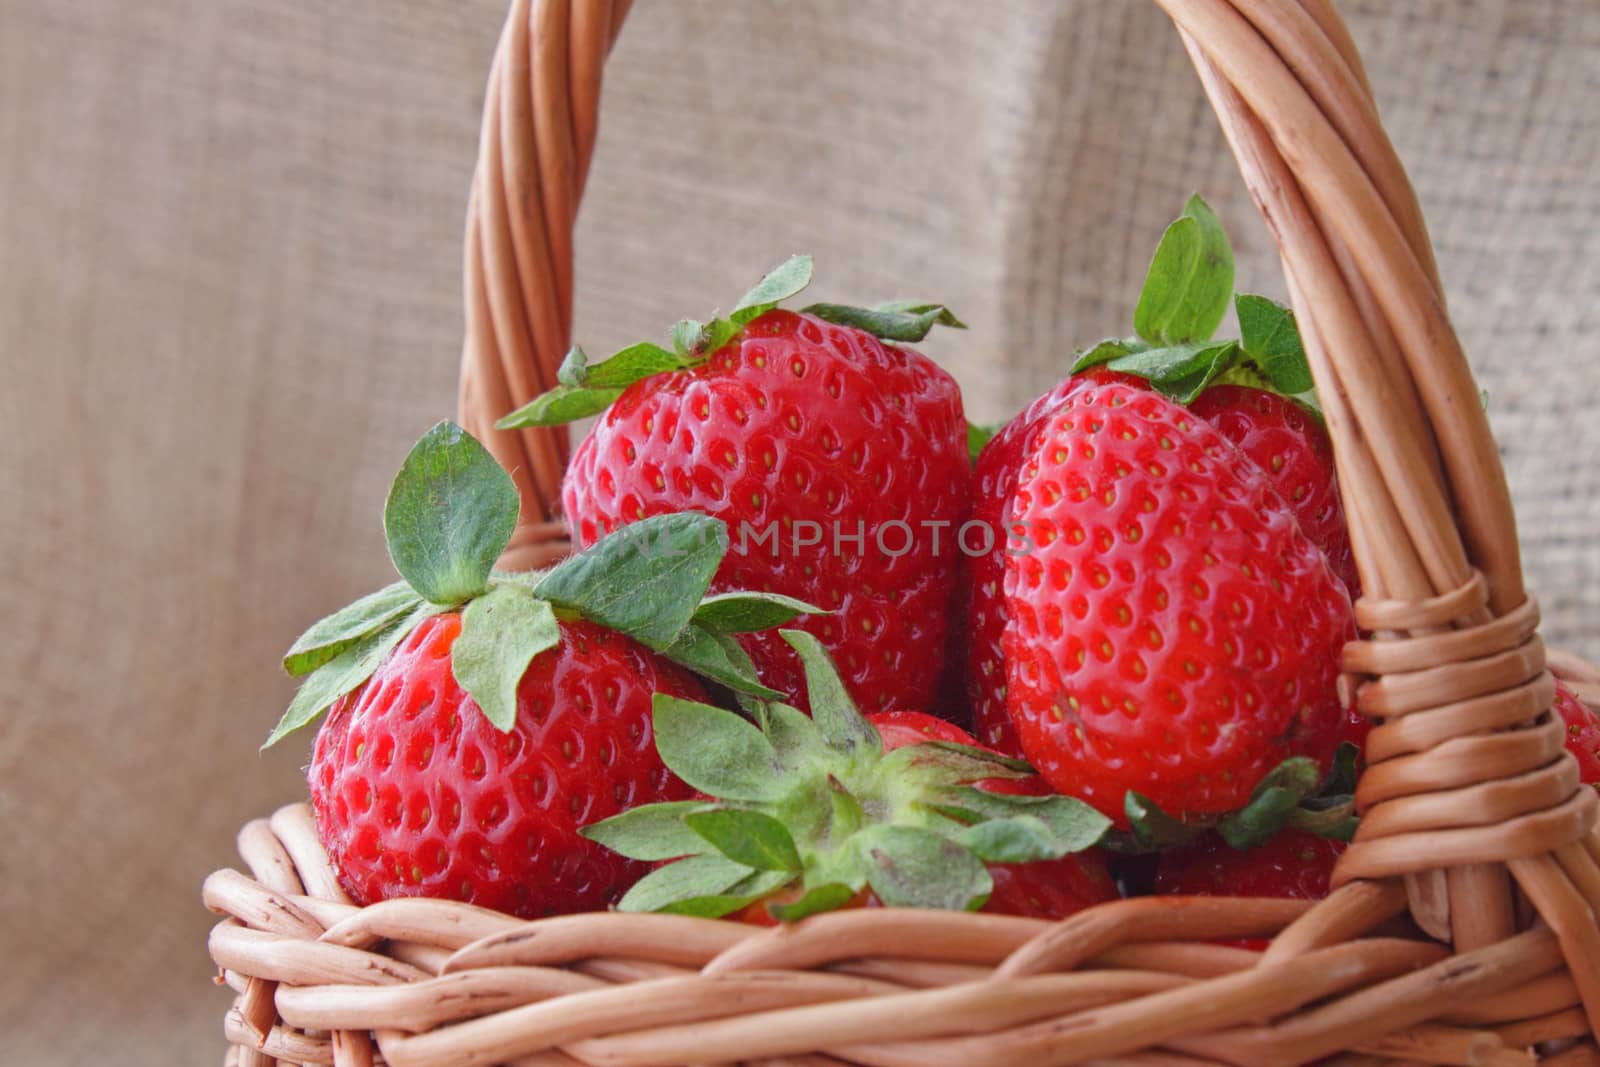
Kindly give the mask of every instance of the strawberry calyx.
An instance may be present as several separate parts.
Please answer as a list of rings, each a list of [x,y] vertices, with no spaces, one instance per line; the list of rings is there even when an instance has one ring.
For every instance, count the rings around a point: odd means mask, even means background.
[[[460,611],[463,628],[451,651],[453,676],[501,732],[515,724],[517,685],[533,658],[562,641],[558,620],[586,619],[622,634],[748,699],[782,696],[759,682],[753,664],[733,635],[776,626],[820,609],[789,597],[750,591],[706,595],[730,542],[724,522],[694,511],[660,515],[632,524],[543,572],[513,573],[493,569],[514,531],[520,504],[513,480],[478,441],[456,424],[444,420],[417,441],[394,481],[384,511],[389,555],[401,579],[312,625],[282,658],[287,673],[304,681],[263,748],[318,719],[335,701],[362,685],[416,626],[437,615]]]
[[[709,799],[642,806],[587,827],[581,833],[631,859],[667,862],[635,885],[619,904],[620,909],[721,917],[763,902],[769,914],[783,922],[845,906],[868,890],[886,906],[975,910],[984,904],[995,885],[986,865],[1052,860],[1092,847],[1109,831],[1111,821],[1080,800],[1063,796],[1011,795],[973,787],[975,782],[1032,777],[1028,764],[973,746],[940,741],[911,744],[888,752],[876,728],[856,710],[821,642],[799,630],[779,631],[802,660],[812,711],[811,718],[785,703],[753,704],[754,722],[731,711],[657,695],[653,730],[664,765]]]
[[[1125,796],[1124,809],[1130,830],[1107,835],[1105,847],[1125,853],[1150,853],[1188,845],[1212,831],[1234,849],[1242,851],[1262,846],[1284,829],[1296,829],[1329,839],[1349,841],[1357,826],[1353,797],[1359,753],[1357,746],[1347,741],[1340,744],[1329,773],[1324,777],[1314,760],[1301,756],[1287,758],[1262,778],[1243,807],[1211,822],[1196,822],[1168,813],[1144,795],[1130,789]]]
[[[804,290],[813,278],[813,261],[809,255],[795,255],[771,271],[735,305],[729,315],[705,321],[682,319],[671,329],[671,349],[647,340],[627,347],[592,365],[581,347],[573,346],[557,371],[558,385],[496,422],[499,429],[560,425],[603,412],[631,385],[650,376],[698,367],[741,334],[747,324]],[[964,329],[965,325],[943,304],[915,301],[894,301],[866,307],[817,302],[801,309],[805,313],[832,323],[859,329],[891,342],[920,342],[935,325]]]
[[[1179,403],[1189,404],[1213,384],[1238,384],[1279,393],[1295,400],[1320,415],[1310,369],[1292,310],[1263,295],[1233,294],[1234,262],[1231,246],[1218,218],[1197,194],[1187,202],[1183,214],[1166,229],[1152,258],[1135,312],[1133,337],[1105,339],[1078,354],[1071,369],[1074,374],[1098,365],[1148,380],[1153,388]],[[1213,336],[1231,300],[1240,325],[1240,338],[1216,340]]]

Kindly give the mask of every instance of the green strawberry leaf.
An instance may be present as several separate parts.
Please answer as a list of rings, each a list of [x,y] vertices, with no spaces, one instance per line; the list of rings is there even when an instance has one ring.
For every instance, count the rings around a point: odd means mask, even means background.
[[[1124,811],[1131,828],[1131,851],[1155,851],[1189,844],[1201,833],[1201,829],[1187,824],[1169,815],[1148,798],[1135,791],[1130,790],[1125,794]],[[1112,843],[1123,844],[1117,839],[1111,839]]]
[[[524,584],[504,582],[469,603],[463,615],[461,632],[451,649],[451,670],[458,684],[473,698],[493,726],[504,733],[516,724],[518,686],[533,657],[559,644],[561,633],[552,606]]]
[[[777,819],[757,811],[725,808],[711,808],[685,815],[682,821],[727,858],[756,870],[797,872],[803,866],[790,832]]]
[[[983,450],[994,436],[1003,427],[999,425],[982,425],[969,422],[967,426],[967,443],[970,461],[976,464]]]
[[[809,255],[796,255],[772,270],[736,304],[727,319],[737,326],[742,326],[791,297],[804,290],[810,283],[813,273],[813,261]]]
[[[397,621],[420,606],[423,600],[406,582],[400,581],[362,598],[316,623],[296,640],[284,656],[283,665],[291,676],[300,677],[318,668],[363,639]]]
[[[727,541],[726,526],[719,520],[693,511],[655,516],[624,526],[585,551],[563,561],[544,576],[535,591],[552,604],[579,612],[588,619],[625,634],[658,651],[669,648],[691,620],[722,559]]]
[[[1357,779],[1360,751],[1358,746],[1348,741],[1339,746],[1329,773],[1315,793],[1306,799],[1286,817],[1285,825],[1333,839],[1350,841],[1359,822],[1356,815],[1353,794]]]
[[[706,678],[725,686],[739,694],[770,699],[781,699],[784,694],[761,683],[749,655],[732,636],[709,630],[697,623],[691,621],[661,653],[669,659]]]
[[[828,748],[820,731],[813,719],[792,706],[779,702],[760,704],[755,719],[775,751],[782,772],[790,773],[822,757]]]
[[[1060,795],[1028,796],[995,793],[979,788],[963,787],[942,793],[943,804],[938,808],[963,821],[986,819],[1002,823],[1018,820],[1037,822],[1047,830],[1053,859],[1100,844],[1112,827],[1112,821],[1089,805],[1075,798]]]
[[[572,345],[558,368],[556,376],[558,383],[579,389],[588,383],[588,360],[585,352],[579,345]]]
[[[349,646],[305,677],[286,711],[263,745],[263,749],[270,747],[286,736],[314,721],[337,700],[362,685],[377,669],[393,650],[416,626],[439,610],[435,605],[424,604],[403,618]]]
[[[813,718],[827,743],[837,750],[848,752],[864,746],[871,751],[881,751],[882,741],[875,728],[862,716],[846,690],[830,657],[820,641],[805,631],[790,629],[779,631],[780,635],[798,654],[802,662]]]
[[[853,845],[867,861],[868,882],[876,896],[887,906],[974,910],[982,905],[993,888],[993,881],[981,860],[964,847],[929,830],[906,826],[876,825],[862,830],[853,840]]]
[[[696,358],[697,352],[706,335],[706,327],[704,323],[691,318],[686,318],[675,324],[671,332],[671,339],[678,358],[685,361]]]
[[[1149,380],[1153,388],[1179,403],[1189,404],[1216,379],[1232,367],[1240,353],[1238,343],[1233,341],[1180,344],[1143,349],[1109,360],[1105,365],[1110,369],[1139,376]]]
[[[1042,820],[1025,815],[1002,819],[989,820],[967,827],[956,840],[963,847],[987,863],[1014,864],[1060,858],[1063,853],[1058,848],[1055,836]]]
[[[934,324],[957,329],[967,329],[967,325],[962,321],[946,306],[942,304],[912,300],[881,302],[872,306],[870,310],[888,313],[910,314],[918,317],[934,311],[939,313]]]
[[[1026,761],[1007,757],[983,748],[943,741],[929,741],[901,747],[884,755],[883,763],[889,774],[913,774],[921,781],[939,785],[954,785],[989,779],[1021,779],[1030,777],[1036,772]]]
[[[803,312],[832,323],[858,329],[888,341],[912,343],[923,340],[935,325],[965,329],[965,325],[943,305],[911,302],[895,302],[866,308],[829,303],[816,303],[803,308]]]
[[[684,819],[685,815],[706,810],[707,804],[701,801],[655,803],[634,808],[579,829],[582,836],[631,859],[646,861],[658,861],[711,853],[714,849],[709,841],[689,828]]]
[[[763,870],[754,873],[720,893],[677,901],[661,908],[661,912],[704,918],[719,918],[744,908],[784,887],[795,879],[791,872]]]
[[[484,591],[495,562],[508,543],[519,513],[519,497],[512,479],[481,444],[454,423],[444,421],[432,428],[411,450],[394,481],[387,500],[384,519],[389,551],[395,567],[417,593],[434,604],[454,606]]]
[[[1181,217],[1166,228],[1152,260],[1135,312],[1134,326],[1139,336],[1156,345],[1181,344],[1209,339],[1223,320],[1233,288],[1234,260],[1230,244],[1218,218],[1198,195],[1190,198]]]
[[[698,350],[702,358],[708,357],[721,349],[740,333],[742,326],[728,319],[718,318],[707,324],[699,343]]]
[[[1265,776],[1253,791],[1251,799],[1242,809],[1227,816],[1219,822],[1217,829],[1226,842],[1235,849],[1244,850],[1264,843],[1279,831],[1300,803],[1316,790],[1321,776],[1315,761],[1305,757],[1292,757],[1282,762]]]
[[[774,903],[769,905],[767,910],[776,919],[785,923],[796,922],[811,915],[839,909],[849,903],[860,889],[842,883],[830,882],[808,888],[800,898],[786,904]]]
[[[658,693],[654,696],[653,717],[657,750],[664,764],[689,786],[702,793],[731,801],[759,801],[776,799],[783,785],[777,778],[777,754],[759,729],[736,713]]]
[[[1300,404],[1326,426],[1326,418],[1321,405],[1319,396],[1314,389],[1304,392],[1293,394],[1291,398]]]
[[[1149,346],[1137,339],[1117,339],[1113,338],[1101,341],[1077,355],[1071,367],[1071,373],[1076,374],[1096,366],[1145,350]]]
[[[740,591],[704,597],[694,612],[693,621],[706,629],[723,633],[740,633],[758,631],[786,624],[803,614],[827,614],[831,613],[800,600],[774,593]]]
[[[682,369],[691,365],[691,361],[650,342],[642,342],[623,349],[602,362],[588,367],[586,385],[592,389],[623,389],[637,381],[661,373]]]
[[[497,421],[496,428],[507,429],[560,425],[601,413],[635,382],[654,375],[691,366],[695,360],[684,355],[676,354],[650,342],[642,342],[622,349],[599,364],[590,364],[583,349],[577,346],[571,348],[557,372],[559,385]]]
[[[656,869],[636,883],[617,904],[618,909],[627,912],[656,912],[699,898],[721,895],[753,874],[752,870],[718,855],[699,855],[679,860]]]
[[[1345,841],[1351,841],[1360,822],[1355,810],[1353,797],[1345,797],[1340,802],[1330,805],[1308,803],[1290,812],[1283,825],[1331,839]]]
[[[1341,798],[1353,794],[1357,783],[1359,763],[1361,751],[1359,746],[1349,741],[1343,741],[1338,747],[1329,773],[1318,792],[1318,796],[1331,796]]]
[[[1240,345],[1246,357],[1255,362],[1275,390],[1290,397],[1314,390],[1314,382],[1292,310],[1264,296],[1240,293],[1234,300],[1241,333]]]
[[[561,385],[537,397],[526,405],[504,416],[495,423],[496,429],[505,430],[562,425],[602,413],[623,393],[622,388],[594,389]]]

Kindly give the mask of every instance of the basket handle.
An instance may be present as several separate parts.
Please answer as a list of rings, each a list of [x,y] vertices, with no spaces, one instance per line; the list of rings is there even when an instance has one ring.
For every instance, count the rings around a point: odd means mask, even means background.
[[[1357,797],[1363,817],[1355,842],[1341,858],[1335,880],[1407,876],[1418,922],[1465,950],[1503,940],[1518,928],[1515,887],[1557,933],[1590,1012],[1600,1012],[1600,966],[1590,960],[1600,942],[1593,918],[1597,804],[1594,791],[1580,786],[1559,719],[1548,713],[1554,690],[1537,630],[1538,612],[1524,587],[1509,490],[1470,369],[1450,323],[1418,203],[1381,125],[1360,61],[1330,0],[1157,0],[1177,25],[1255,201],[1275,237],[1329,427],[1364,591],[1356,617],[1371,637],[1346,649],[1345,666],[1357,680],[1357,707],[1376,720]]]
[[[467,212],[464,283],[466,334],[462,353],[458,407],[460,423],[486,446],[512,475],[521,499],[521,517],[500,566],[528,570],[563,556],[570,548],[559,515],[561,478],[571,449],[566,427],[497,431],[495,421],[556,384],[556,372],[570,344],[573,300],[573,229],[596,138],[602,68],[632,0],[514,0],[496,49],[487,86],[479,154]]]

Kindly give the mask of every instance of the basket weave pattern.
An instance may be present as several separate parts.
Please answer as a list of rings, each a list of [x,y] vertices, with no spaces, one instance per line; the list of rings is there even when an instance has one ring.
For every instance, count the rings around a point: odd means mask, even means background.
[[[1523,585],[1510,501],[1476,387],[1450,325],[1420,207],[1380,124],[1359,56],[1329,0],[1157,0],[1175,22],[1263,217],[1275,236],[1333,442],[1364,591],[1356,616],[1366,638],[1349,646],[1342,665],[1360,710],[1375,721],[1356,798],[1363,818],[1325,902],[1147,898],[1102,905],[1057,924],[1001,916],[880,909],[824,915],[775,931],[676,916],[599,914],[525,922],[455,902],[401,899],[358,909],[339,888],[303,803],[244,827],[238,845],[252,876],[220,870],[205,882],[205,904],[222,915],[209,951],[238,998],[228,1014],[229,1063],[440,1066],[512,1063],[635,1067],[710,1064],[821,1065],[1298,1064],[1341,1053],[1339,1063],[1519,1064],[1536,1062],[1600,1064],[1600,847],[1595,796],[1566,752],[1535,606]],[[552,386],[572,328],[572,229],[595,137],[602,65],[626,14],[627,0],[515,0],[495,56],[468,219],[461,421],[515,474],[524,512],[504,564],[535,567],[568,550],[556,507],[569,444],[563,430],[493,431],[494,419]],[[1600,674],[1555,654],[1549,660],[1588,700],[1600,696]],[[1262,954],[1215,943],[1239,937],[1273,937]]]

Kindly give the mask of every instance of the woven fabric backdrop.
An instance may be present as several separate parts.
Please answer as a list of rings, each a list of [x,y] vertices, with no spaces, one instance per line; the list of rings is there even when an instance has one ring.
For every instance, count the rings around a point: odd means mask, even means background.
[[[459,238],[485,73],[504,7],[500,0],[0,0],[0,702],[0,945],[0,1060],[21,1064],[213,1062],[227,997],[210,987],[200,879],[232,858],[237,826],[302,793],[303,737],[264,757],[255,752],[292,690],[274,659],[305,623],[388,579],[379,518],[388,477],[419,432],[452,410],[461,325]],[[961,379],[976,418],[1004,417],[1061,375],[1075,347],[1126,328],[1149,249],[1191,190],[1206,194],[1235,235],[1242,286],[1282,295],[1278,267],[1172,29],[1151,3],[1103,0],[969,0],[641,0],[609,68],[602,137],[579,236],[578,333],[595,354],[729,302],[768,266],[796,249],[817,254],[821,297],[924,295],[949,301],[973,327],[929,346]],[[1591,0],[1352,0],[1347,6],[1386,117],[1433,227],[1456,321],[1486,389],[1517,499],[1528,567],[1555,642],[1600,655],[1600,258],[1600,5]]]

